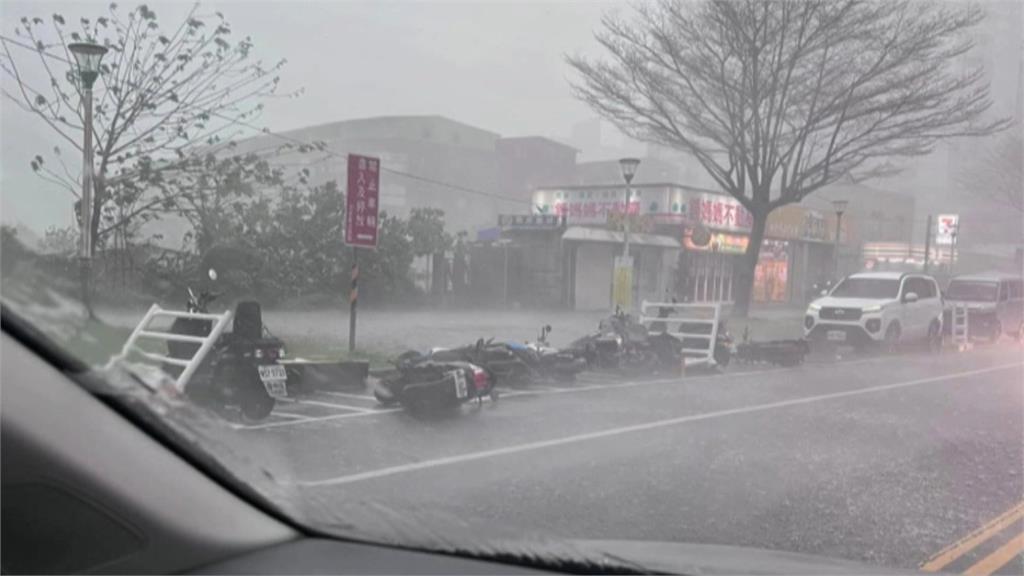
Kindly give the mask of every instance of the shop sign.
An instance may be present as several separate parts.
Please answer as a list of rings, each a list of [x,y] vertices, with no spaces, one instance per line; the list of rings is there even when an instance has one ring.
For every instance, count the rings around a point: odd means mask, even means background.
[[[543,189],[535,191],[533,197],[533,213],[555,215],[564,217],[569,225],[605,225],[612,219],[626,213],[625,188],[609,187],[595,187],[583,189]],[[637,216],[650,216],[660,223],[680,223],[684,221],[688,212],[683,190],[662,186],[632,188],[628,213]]]
[[[691,218],[708,227],[718,229],[740,231],[751,231],[753,224],[753,215],[741,205],[738,201],[731,197],[713,194],[702,193],[691,196],[689,204],[689,214]]]
[[[719,232],[712,232],[710,236],[710,242],[703,246],[699,246],[692,241],[692,231],[688,229],[684,235],[684,247],[689,250],[718,252],[728,254],[741,254],[745,253],[749,242],[749,237]]]
[[[564,225],[564,220],[561,216],[546,214],[500,214],[498,218],[498,227],[504,230],[547,230],[559,228]]]
[[[935,238],[936,245],[944,245],[948,246],[954,244],[954,239],[958,231],[958,214],[945,214],[937,216],[937,226]]]

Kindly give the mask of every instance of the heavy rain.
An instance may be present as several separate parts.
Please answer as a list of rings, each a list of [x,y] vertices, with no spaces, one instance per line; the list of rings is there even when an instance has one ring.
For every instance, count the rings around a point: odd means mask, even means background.
[[[25,325],[86,366],[84,388],[157,425],[153,430],[252,492],[295,525],[320,535],[575,572],[882,573],[897,570],[1018,575],[1024,568],[1024,11],[1019,1],[859,0],[653,0],[641,2],[229,2],[118,4],[2,0],[2,285],[5,328]]]

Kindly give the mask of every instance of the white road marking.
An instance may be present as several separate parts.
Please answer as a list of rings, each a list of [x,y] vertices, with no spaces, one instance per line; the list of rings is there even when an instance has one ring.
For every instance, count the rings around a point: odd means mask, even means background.
[[[307,416],[274,410],[271,415],[283,418],[294,420],[306,420],[310,417]]]
[[[301,398],[294,399],[290,398],[287,399],[281,398],[277,400],[300,405],[309,405],[325,407],[329,408],[346,410],[363,413],[375,413],[375,410],[362,407],[312,400]]]
[[[282,427],[291,425],[304,424],[335,420],[351,418],[373,416],[401,411],[403,408],[391,408],[387,409],[380,409],[368,412],[355,412],[319,417],[310,417],[303,421],[296,421],[274,422],[251,425],[233,425],[233,429],[246,430],[253,430]]]
[[[320,390],[318,393],[345,398],[350,398],[364,400],[370,400],[375,401],[374,396],[366,394],[355,394],[324,390]]]
[[[787,407],[904,388],[1020,367],[1024,366],[1020,362],[981,369],[845,391],[805,397],[661,420],[542,441],[533,442],[389,467],[365,472],[318,480],[298,481],[298,485],[310,487],[341,485],[456,464],[610,437],[730,416],[755,413]]]
[[[800,370],[800,366],[792,368],[783,368],[773,367],[737,372],[716,373],[674,378],[620,382],[613,384],[593,384],[572,386],[556,390],[501,390],[501,398],[512,398],[520,396],[530,396],[595,391],[609,389],[625,388],[676,383],[696,380],[727,379],[731,377],[742,377],[754,375],[783,373]],[[363,409],[364,412],[318,417],[310,417],[302,421],[279,422],[246,426],[237,424],[233,428],[246,430],[299,425],[337,419],[368,416],[399,411],[402,408],[378,409]],[[900,356],[878,356],[834,363],[845,365],[900,359]],[[826,363],[809,364],[814,367],[825,365]],[[488,397],[484,401],[490,401]]]

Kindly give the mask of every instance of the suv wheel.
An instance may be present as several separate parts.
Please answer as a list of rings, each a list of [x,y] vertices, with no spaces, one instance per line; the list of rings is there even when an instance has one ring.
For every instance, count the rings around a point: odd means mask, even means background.
[[[1003,328],[1001,323],[997,318],[992,328],[992,332],[989,338],[989,343],[993,344],[997,343],[1001,337],[1003,333]]]
[[[883,349],[885,353],[892,354],[897,352],[900,344],[901,329],[897,322],[891,322],[887,328],[884,336],[883,345]]]
[[[929,352],[937,353],[941,351],[943,346],[943,331],[940,322],[933,320],[929,327],[927,344]]]

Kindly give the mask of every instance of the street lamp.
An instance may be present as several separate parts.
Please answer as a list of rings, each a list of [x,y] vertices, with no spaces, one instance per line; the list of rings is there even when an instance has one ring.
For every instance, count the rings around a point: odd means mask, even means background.
[[[630,228],[629,211],[631,200],[631,188],[630,186],[636,172],[637,168],[640,163],[640,159],[634,158],[622,158],[619,162],[623,178],[626,183],[626,201],[624,215],[624,245],[623,254],[624,260],[628,261],[630,254]]]
[[[107,50],[104,46],[86,42],[68,44],[69,49],[75,58],[82,87],[84,116],[83,170],[80,218],[80,237],[79,242],[80,268],[83,302],[91,318],[93,314],[89,297],[89,284],[92,249],[92,236],[91,231],[93,192],[93,147],[92,88],[100,72],[100,63]]]
[[[834,246],[833,277],[838,281],[839,271],[839,259],[840,237],[842,217],[848,206],[848,200],[834,200],[833,205],[836,215],[836,226]]]

